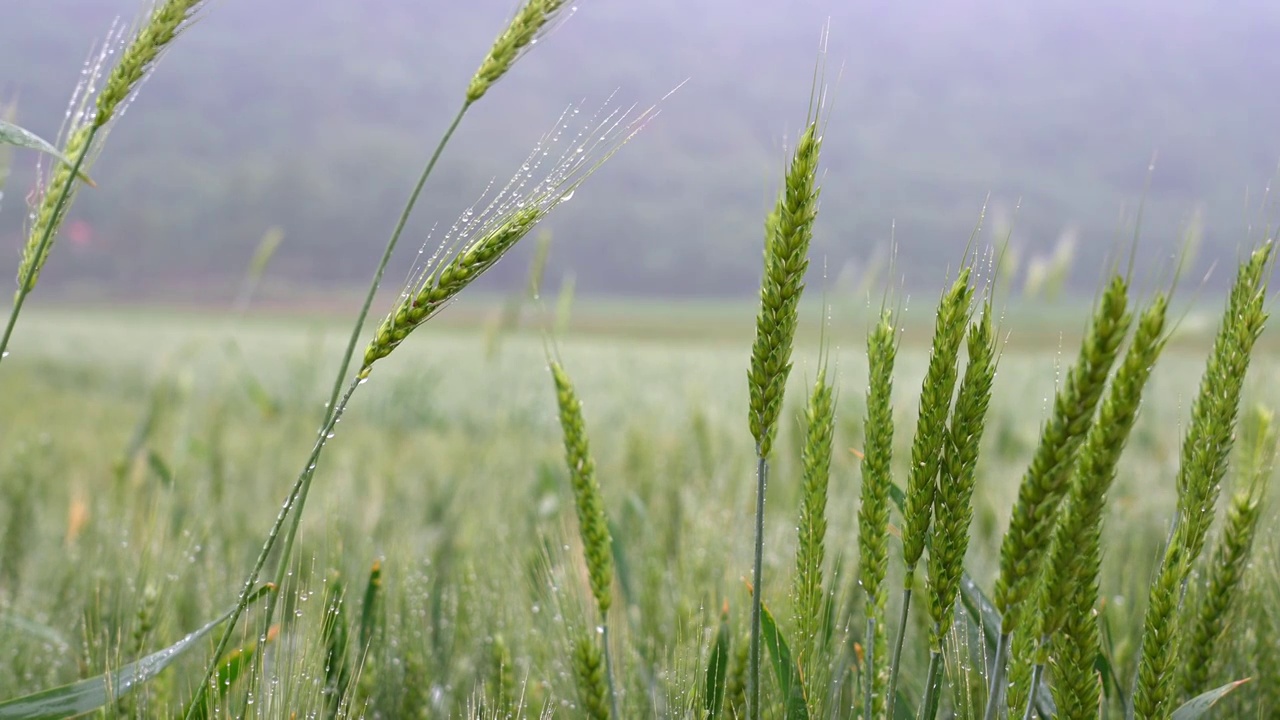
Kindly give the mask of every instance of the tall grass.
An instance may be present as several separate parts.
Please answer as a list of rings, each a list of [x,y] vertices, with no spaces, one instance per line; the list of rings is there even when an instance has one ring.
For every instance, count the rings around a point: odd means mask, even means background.
[[[1268,239],[1241,262],[1194,398],[1176,469],[1168,461],[1180,382],[1196,369],[1184,348],[1165,388],[1152,390],[1173,346],[1167,292],[1157,292],[1136,311],[1129,277],[1109,278],[1080,337],[1080,347],[1043,420],[1025,400],[1042,366],[1018,374],[997,300],[966,261],[919,327],[933,328],[926,347],[903,350],[907,313],[883,308],[869,320],[865,356],[840,362],[824,338],[808,397],[788,405],[794,363],[807,358],[799,329],[819,200],[819,165],[825,121],[820,73],[775,206],[765,219],[762,277],[744,394],[724,380],[738,353],[706,354],[697,399],[655,388],[696,369],[693,349],[660,348],[645,376],[640,342],[604,359],[566,342],[552,358],[531,342],[519,358],[465,363],[466,341],[437,336],[430,356],[447,384],[388,372],[383,407],[351,402],[368,380],[421,329],[510,251],[652,116],[609,112],[557,159],[550,136],[511,183],[465,219],[391,306],[356,356],[375,294],[409,217],[455,127],[568,8],[562,2],[528,0],[494,41],[398,216],[350,332],[342,333],[334,382],[318,384],[323,344],[299,349],[301,371],[264,379],[265,364],[237,345],[222,355],[194,351],[161,381],[5,362],[4,411],[45,423],[53,403],[108,417],[123,408],[140,418],[133,429],[101,422],[85,457],[1,439],[0,611],[9,668],[0,670],[0,718],[54,717],[96,711],[110,716],[561,717],[844,718],[1058,716],[1200,717],[1222,698],[1255,715],[1278,711],[1273,687],[1239,688],[1239,679],[1268,671],[1268,640],[1276,637],[1266,593],[1280,572],[1253,560],[1265,532],[1275,435],[1267,409],[1247,414],[1242,464],[1225,510],[1216,507],[1233,452],[1247,374],[1263,328],[1274,247]],[[74,121],[31,228],[5,346],[102,132],[200,3],[157,4],[88,108]],[[260,545],[249,512],[275,501],[279,476],[296,478]],[[1172,500],[1173,521],[1115,499],[1127,491]],[[522,390],[512,378],[546,363],[555,397]],[[913,434],[899,439],[899,407],[916,408]],[[852,400],[839,389],[847,377],[865,378],[867,392]],[[312,394],[329,399],[315,437]],[[1004,534],[995,499],[1014,496]],[[740,588],[738,558],[750,555],[750,579]],[[1158,550],[1154,567],[1123,563]],[[303,514],[314,488],[322,513]],[[923,578],[924,612],[910,613]],[[903,591],[895,608],[887,588],[899,580]],[[611,376],[591,370],[635,361]],[[838,448],[861,445],[856,463]],[[63,513],[57,538],[47,515]],[[1118,603],[1116,589],[1146,605]],[[917,397],[894,394],[917,381]]]

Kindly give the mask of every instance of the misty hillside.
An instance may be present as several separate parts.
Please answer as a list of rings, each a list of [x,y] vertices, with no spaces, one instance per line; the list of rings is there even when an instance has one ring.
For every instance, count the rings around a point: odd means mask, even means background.
[[[444,228],[494,180],[504,181],[571,102],[593,111],[616,89],[615,103],[650,105],[687,78],[689,83],[662,103],[660,116],[553,216],[553,272],[572,270],[585,291],[716,294],[749,291],[757,281],[763,217],[775,192],[788,140],[803,120],[822,25],[829,17],[831,102],[824,149],[825,179],[816,245],[831,274],[863,266],[895,236],[909,285],[930,287],[958,259],[989,193],[988,228],[1013,224],[1022,255],[1050,252],[1064,229],[1076,228],[1080,242],[1076,281],[1091,288],[1105,256],[1126,241],[1152,153],[1158,154],[1143,225],[1143,258],[1165,268],[1193,214],[1201,211],[1206,233],[1199,265],[1235,255],[1250,222],[1266,221],[1259,200],[1280,159],[1280,54],[1280,4],[1263,0],[1155,2],[953,0],[926,5],[877,1],[583,0],[575,14],[541,43],[468,115],[415,217],[415,242],[405,242],[402,269],[434,224]],[[432,147],[458,107],[466,82],[515,4],[510,0],[457,3],[398,0],[216,0],[160,64],[93,169],[101,187],[81,195],[73,220],[83,221],[81,242],[61,242],[47,273],[49,282],[87,279],[120,287],[169,289],[235,282],[265,229],[279,224],[287,236],[272,273],[306,282],[365,281],[403,200]],[[20,123],[53,137],[88,50],[119,15],[129,22],[138,0],[10,0],[0,31],[0,102],[17,98]],[[16,269],[34,157],[19,153],[0,213],[0,273]],[[519,260],[497,268],[509,280],[525,272]]]

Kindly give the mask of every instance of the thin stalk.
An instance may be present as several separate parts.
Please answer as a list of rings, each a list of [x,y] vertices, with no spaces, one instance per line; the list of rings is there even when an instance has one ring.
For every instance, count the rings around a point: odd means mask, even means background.
[[[1037,662],[1033,668],[1030,686],[1031,690],[1028,697],[1027,705],[1024,712],[1023,720],[1031,720],[1035,715],[1036,703],[1036,699],[1043,674],[1044,666],[1043,662]]]
[[[1004,681],[1006,670],[1006,660],[1011,646],[1011,633],[1001,633],[998,642],[992,668],[988,699],[984,715],[984,720],[997,720],[999,706],[1003,703],[1004,693]]]
[[[889,681],[886,702],[886,717],[890,718],[894,717],[894,707],[896,696],[896,688],[908,619],[912,593],[911,586],[913,582],[914,568],[908,570],[906,582],[903,592],[903,600],[898,631],[893,654],[891,660]]]
[[[874,681],[875,667],[874,656],[878,649],[875,644],[876,621],[874,617],[868,617],[865,646],[865,665],[867,669],[864,698],[865,710],[864,717],[869,720],[873,720],[874,698]]]
[[[465,101],[439,142],[413,189],[387,243],[368,290],[366,297],[354,326],[339,369],[333,385],[325,416],[326,422],[331,415],[347,373],[364,324],[389,261],[419,197],[443,150],[460,124],[463,117],[473,102]],[[289,533],[292,537],[293,527]]]
[[[355,391],[361,383],[357,378],[350,384],[322,429],[303,469],[295,482],[272,527],[240,595],[236,606],[228,619],[228,623],[208,664],[204,678],[196,689],[196,694],[189,705],[185,720],[193,720],[198,709],[202,707],[207,688],[218,668],[218,661],[226,650],[238,621],[246,609],[253,589],[289,515],[298,499],[304,495],[314,475],[314,468],[331,434]]]
[[[41,239],[34,252],[33,258],[42,258],[52,240],[61,216],[65,209],[74,183],[78,181],[81,168],[92,146],[99,128],[95,125],[90,128],[83,147],[74,160],[67,182],[62,186],[53,212],[43,231]],[[18,291],[2,337],[0,337],[0,363],[7,355],[7,348],[21,310],[27,297],[34,288],[34,276],[41,269],[39,262],[31,262],[26,274],[20,281]]]
[[[418,179],[406,203],[388,240],[349,338],[343,358],[333,384],[324,419],[324,436],[334,429],[330,423],[337,407],[337,402],[364,325],[386,268],[418,199],[444,148],[456,130],[472,102],[464,103],[441,138]],[[291,561],[292,551],[311,484],[314,467],[314,462],[304,472],[307,476],[292,505],[296,510],[286,532],[283,546],[279,555],[274,580],[277,587],[282,587]],[[273,618],[279,592],[268,598],[264,611],[263,627],[268,629]]]
[[[609,642],[609,626],[607,620],[602,620],[602,639],[606,669],[606,677],[610,701],[611,717],[615,720],[621,719],[615,685],[615,681],[611,650]]]
[[[943,658],[942,651],[934,651],[931,655],[927,673],[924,699],[921,706],[920,717],[924,720],[933,720],[936,716],[937,710],[940,703],[940,693]]]
[[[761,720],[760,664],[761,659],[762,583],[763,545],[765,492],[768,465],[764,455],[759,453],[757,467],[757,493],[751,624],[748,680],[748,717],[752,720]]]

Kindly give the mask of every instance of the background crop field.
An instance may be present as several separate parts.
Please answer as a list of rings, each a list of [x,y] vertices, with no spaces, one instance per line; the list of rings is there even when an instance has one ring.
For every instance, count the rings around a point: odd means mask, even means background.
[[[274,311],[240,318],[218,312],[44,309],[31,312],[0,378],[0,636],[0,698],[13,697],[100,672],[175,641],[230,606],[319,424],[333,368],[321,361],[339,357],[346,318]],[[532,713],[576,702],[563,645],[584,616],[586,593],[542,333],[531,327],[496,335],[484,329],[493,307],[476,302],[452,308],[377,370],[340,425],[316,479],[293,580],[271,659],[268,697],[247,698],[263,711],[322,709],[326,702],[322,636],[323,606],[344,586],[353,619],[374,562],[381,562],[381,638],[358,675],[357,711],[389,717],[462,713],[482,691],[491,702],[508,682]],[[723,605],[737,618],[747,608],[755,452],[744,421],[751,305],[661,306],[610,314],[610,304],[580,301],[575,323],[555,344],[582,401],[616,545],[626,705],[665,716],[683,715]],[[1212,316],[1189,312],[1157,369],[1107,507],[1102,592],[1105,613],[1120,628],[1140,628],[1147,588],[1172,515],[1179,440],[1204,363]],[[1073,354],[1086,309],[1076,313],[1010,309],[981,465],[967,570],[985,586],[993,580],[1001,533],[1065,358]],[[827,546],[836,563],[856,563],[857,463],[866,379],[865,332],[874,313],[856,306],[838,311],[830,330],[838,398]],[[806,311],[767,507],[766,601],[785,614],[798,500],[799,406],[815,373],[819,313]],[[903,472],[925,360],[930,297],[907,316],[895,387],[899,476]],[[176,713],[197,677],[199,657],[124,700],[118,710],[155,717]],[[1280,405],[1280,362],[1273,333],[1264,337],[1251,371],[1245,404]],[[1266,519],[1256,566],[1269,566],[1242,612],[1276,615],[1277,531]],[[1108,637],[1121,679],[1132,674],[1136,636]],[[837,601],[858,605],[855,572],[837,575]],[[1241,652],[1256,652],[1256,639],[1239,632],[1228,640]],[[1238,692],[1240,703],[1275,694],[1259,685]],[[925,663],[924,644],[908,642],[909,666]],[[225,710],[234,714],[245,700],[232,687]]]

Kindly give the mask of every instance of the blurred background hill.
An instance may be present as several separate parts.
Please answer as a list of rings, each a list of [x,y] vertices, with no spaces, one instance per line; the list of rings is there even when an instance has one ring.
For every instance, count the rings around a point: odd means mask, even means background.
[[[579,292],[663,296],[748,296],[757,285],[763,216],[774,195],[787,144],[803,117],[821,26],[829,20],[832,99],[824,155],[826,171],[816,250],[833,280],[858,276],[884,257],[893,236],[906,285],[931,289],[959,258],[989,194],[988,231],[996,238],[1011,221],[1020,265],[1053,252],[1064,233],[1076,239],[1074,287],[1090,294],[1107,257],[1124,250],[1155,153],[1139,254],[1143,264],[1168,268],[1190,227],[1204,228],[1196,270],[1231,258],[1268,216],[1258,207],[1280,159],[1280,3],[1269,1],[952,0],[930,3],[829,0],[587,0],[470,114],[432,182],[391,276],[406,267],[434,224],[444,229],[494,180],[505,181],[568,104],[596,109],[616,89],[615,103],[650,105],[687,78],[688,84],[662,103],[662,115],[552,218],[551,274],[574,271]],[[128,297],[231,292],[265,230],[279,225],[287,235],[270,273],[293,288],[355,286],[366,281],[403,200],[483,53],[514,7],[514,1],[306,0],[217,0],[166,57],[114,133],[93,173],[101,186],[80,196],[40,292],[86,284]],[[129,23],[140,10],[138,0],[16,0],[0,24],[0,102],[17,101],[18,121],[47,138],[55,135],[86,55],[118,17]],[[0,274],[15,272],[35,157],[19,153],[0,210]],[[486,279],[492,289],[520,282],[526,266],[517,256]]]

